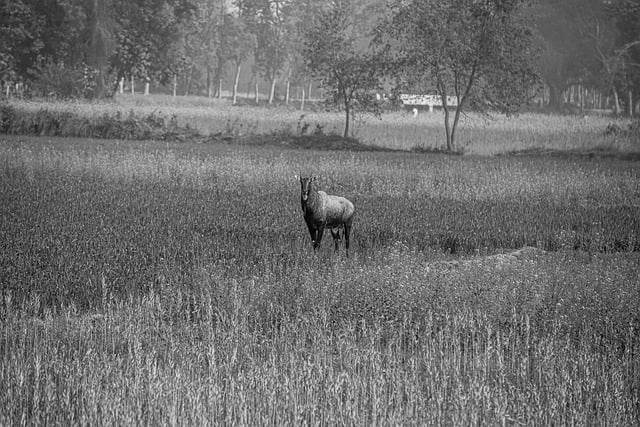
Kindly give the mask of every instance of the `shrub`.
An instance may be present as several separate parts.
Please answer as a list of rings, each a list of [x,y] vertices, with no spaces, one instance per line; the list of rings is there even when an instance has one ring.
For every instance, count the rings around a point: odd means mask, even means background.
[[[176,141],[204,141],[210,138],[201,134],[189,126],[179,124],[177,116],[173,115],[167,119],[164,115],[154,112],[141,116],[137,115],[132,109],[125,117],[119,110],[115,114],[105,113],[92,117],[82,117],[68,111],[58,111],[42,108],[36,111],[19,110],[9,106],[1,106],[0,111],[0,132],[10,134],[71,137],[85,137],[111,139],[136,140],[146,140],[150,139]]]
[[[98,97],[105,97],[111,93],[107,88],[109,80],[113,80],[113,74],[102,75],[100,71],[85,64],[81,64],[73,67],[68,67],[63,64],[48,62],[36,69],[31,94],[40,97],[52,97],[58,99],[66,99],[81,98],[90,99]]]

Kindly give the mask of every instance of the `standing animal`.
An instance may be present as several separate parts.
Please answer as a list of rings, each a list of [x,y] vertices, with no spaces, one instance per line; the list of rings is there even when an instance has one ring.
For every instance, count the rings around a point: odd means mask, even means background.
[[[355,208],[353,203],[347,199],[341,196],[329,195],[323,191],[316,191],[313,186],[317,177],[308,177],[296,176],[301,185],[301,205],[304,219],[308,228],[311,238],[314,250],[316,250],[320,245],[325,228],[330,229],[335,245],[335,251],[338,251],[341,237],[339,233],[343,228],[347,258],[349,253],[350,234],[353,221],[355,214]]]

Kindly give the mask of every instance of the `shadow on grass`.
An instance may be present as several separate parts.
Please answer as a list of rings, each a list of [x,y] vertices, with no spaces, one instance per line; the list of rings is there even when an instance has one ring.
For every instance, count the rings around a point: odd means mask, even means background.
[[[339,135],[329,134],[321,135],[304,135],[300,136],[290,135],[252,135],[242,140],[241,143],[252,145],[267,145],[284,147],[330,151],[382,151],[386,152],[395,151],[405,151],[403,150],[397,150],[371,145],[364,144],[355,138],[345,138]]]
[[[595,159],[593,160],[610,159],[632,161],[640,161],[640,152],[623,152],[618,150],[605,148],[585,150],[561,150],[536,148],[531,149],[510,151],[503,154],[497,154],[504,156],[517,156],[540,157],[551,157],[563,159]]]

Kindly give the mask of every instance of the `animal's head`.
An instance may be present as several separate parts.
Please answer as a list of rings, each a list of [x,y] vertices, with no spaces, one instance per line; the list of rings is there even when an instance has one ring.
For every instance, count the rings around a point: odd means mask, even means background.
[[[306,202],[308,198],[309,194],[312,190],[313,189],[312,184],[315,180],[316,182],[316,177],[304,177],[296,175],[296,180],[297,178],[300,182],[301,186],[301,195],[302,201]]]

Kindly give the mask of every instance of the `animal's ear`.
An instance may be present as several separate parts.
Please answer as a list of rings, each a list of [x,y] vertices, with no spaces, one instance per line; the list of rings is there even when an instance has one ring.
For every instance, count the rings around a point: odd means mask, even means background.
[[[294,177],[296,180],[300,180],[301,177],[298,175],[294,175]]]

